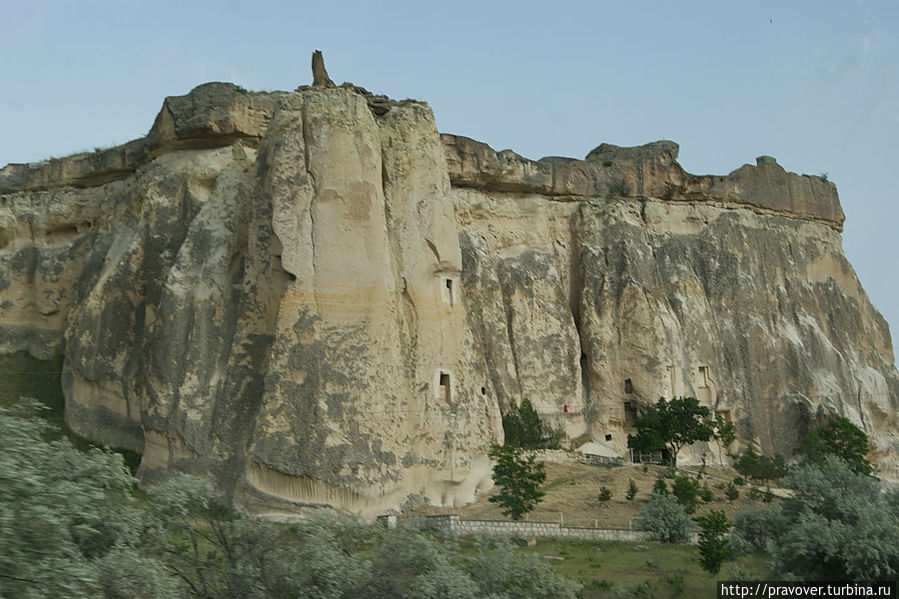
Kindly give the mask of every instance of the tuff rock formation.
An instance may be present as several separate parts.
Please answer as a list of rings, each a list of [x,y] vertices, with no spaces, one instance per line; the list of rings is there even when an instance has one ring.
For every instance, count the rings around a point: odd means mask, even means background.
[[[63,349],[67,422],[74,431],[95,441],[143,453],[139,475],[149,481],[175,469],[209,476],[230,497],[258,512],[291,511],[303,505],[338,505],[369,514],[424,502],[450,505],[465,502],[491,483],[487,448],[502,440],[501,409],[528,397],[551,425],[573,437],[586,432],[611,455],[626,455],[628,424],[639,404],[689,394],[737,424],[741,443],[788,454],[808,427],[832,410],[845,415],[869,433],[882,474],[897,477],[899,383],[887,324],[869,302],[841,248],[842,213],[833,183],[787,172],[768,156],[724,176],[691,176],[676,163],[678,146],[668,140],[630,149],[601,144],[584,159],[545,158],[535,162],[466,138],[439,134],[426,103],[389,101],[352,85],[301,87],[296,92],[248,93],[228,83],[211,83],[167,100],[147,137],[109,150],[0,169],[0,353],[26,350],[39,358]],[[696,444],[687,460],[710,448]]]

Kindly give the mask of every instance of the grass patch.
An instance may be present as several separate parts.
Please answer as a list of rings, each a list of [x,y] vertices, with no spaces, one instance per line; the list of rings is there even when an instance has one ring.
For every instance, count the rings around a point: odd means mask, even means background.
[[[633,596],[641,596],[638,587],[642,586],[653,597],[716,597],[715,583],[721,576],[713,576],[702,570],[698,562],[699,551],[696,546],[650,542],[598,542],[557,539],[538,539],[536,545],[522,550],[539,554],[558,572],[583,584],[582,598],[587,599],[602,599],[616,597],[627,589],[634,591]],[[766,559],[763,553],[740,557],[735,563],[745,569],[763,574],[766,567]]]

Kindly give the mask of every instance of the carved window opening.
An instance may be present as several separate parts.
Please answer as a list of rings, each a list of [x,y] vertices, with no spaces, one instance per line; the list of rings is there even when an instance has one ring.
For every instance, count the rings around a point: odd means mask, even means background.
[[[698,366],[698,375],[697,398],[702,405],[711,405],[714,398],[712,393],[709,369],[707,366]]]
[[[487,391],[486,387],[481,387],[481,394],[485,396],[487,395]]]
[[[637,409],[635,404],[630,401],[624,402],[625,420],[625,424],[628,426],[633,426],[637,417]]]
[[[449,405],[451,405],[451,386],[449,373],[441,371],[439,375],[439,396]]]
[[[605,437],[605,441],[611,441],[612,439],[612,435],[610,434],[606,434]]]
[[[624,390],[626,394],[631,394],[634,392],[633,387],[632,380],[628,378],[624,382]]]
[[[454,279],[450,277],[442,277],[441,291],[441,295],[443,302],[451,307],[455,305],[456,301],[456,288]]]

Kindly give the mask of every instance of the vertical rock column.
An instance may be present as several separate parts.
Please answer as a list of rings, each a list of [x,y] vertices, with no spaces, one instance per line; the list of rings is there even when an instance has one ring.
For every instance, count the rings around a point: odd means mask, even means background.
[[[465,298],[468,292],[462,284],[462,257],[452,201],[448,198],[450,186],[444,151],[430,109],[423,103],[402,102],[377,119],[381,133],[384,186],[397,287],[401,292],[403,344],[408,350],[406,362],[409,385],[413,395],[404,419],[409,448],[406,461],[410,466],[403,486],[410,494],[423,496],[433,503],[452,505],[471,501],[477,487],[491,484],[488,445],[501,439],[501,419],[495,394],[489,392],[483,358],[474,352],[472,334],[467,325]]]
[[[404,363],[385,215],[385,204],[381,184],[381,146],[377,127],[363,97],[346,90],[311,88],[284,98],[261,146],[258,160],[261,201],[273,203],[273,230],[281,249],[271,257],[287,275],[287,288],[280,302],[264,394],[250,449],[247,476],[250,494],[265,503],[329,503],[360,510],[387,493],[400,476],[402,446],[397,443],[391,417],[405,410]]]

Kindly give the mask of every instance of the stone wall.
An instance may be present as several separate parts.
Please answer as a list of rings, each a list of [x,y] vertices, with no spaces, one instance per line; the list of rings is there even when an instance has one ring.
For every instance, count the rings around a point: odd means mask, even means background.
[[[651,540],[651,534],[645,531],[621,529],[605,529],[562,526],[559,522],[538,522],[464,519],[454,514],[422,516],[412,518],[411,522],[432,528],[460,534],[473,534],[506,535],[521,537],[537,537],[564,538],[597,541],[611,541],[638,542]],[[693,532],[689,543],[694,544],[698,542],[698,536]]]

